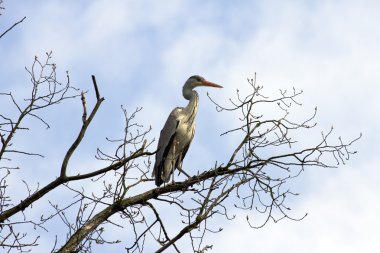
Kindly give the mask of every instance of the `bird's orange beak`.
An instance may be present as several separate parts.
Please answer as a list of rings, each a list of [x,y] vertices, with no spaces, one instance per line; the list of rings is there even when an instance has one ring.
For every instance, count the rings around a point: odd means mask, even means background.
[[[202,82],[203,86],[213,87],[218,88],[223,88],[223,86],[210,82],[206,80],[205,80]]]

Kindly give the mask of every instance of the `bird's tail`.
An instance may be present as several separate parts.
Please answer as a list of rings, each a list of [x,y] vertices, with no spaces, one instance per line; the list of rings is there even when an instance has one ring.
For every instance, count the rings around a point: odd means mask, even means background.
[[[163,166],[160,163],[159,165],[155,167],[153,171],[153,175],[155,178],[155,183],[158,188],[163,182],[162,177],[161,179],[162,171]]]

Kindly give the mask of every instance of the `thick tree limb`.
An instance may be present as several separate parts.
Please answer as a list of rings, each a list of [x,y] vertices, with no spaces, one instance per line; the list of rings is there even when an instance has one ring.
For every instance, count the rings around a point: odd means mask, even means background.
[[[27,198],[22,201],[17,205],[7,210],[0,214],[0,224],[10,217],[18,212],[25,210],[29,206],[33,203],[55,188],[65,183],[72,181],[80,180],[88,178],[91,178],[96,176],[101,175],[109,171],[116,170],[120,168],[125,164],[132,160],[142,156],[151,155],[155,153],[147,152],[143,152],[143,150],[139,150],[130,156],[116,163],[101,169],[88,173],[80,175],[65,177],[59,177]]]
[[[114,203],[104,209],[87,222],[86,224],[76,231],[76,232],[58,252],[71,252],[75,251],[77,245],[90,233],[98,226],[107,219],[114,214],[130,206],[139,205],[143,205],[145,202],[158,196],[166,193],[184,190],[190,187],[195,184],[215,176],[217,174],[223,175],[230,172],[224,168],[219,168],[214,170],[207,172],[195,177],[193,177],[183,182],[176,183],[167,185],[163,187],[152,189],[143,193],[123,200],[118,203]]]

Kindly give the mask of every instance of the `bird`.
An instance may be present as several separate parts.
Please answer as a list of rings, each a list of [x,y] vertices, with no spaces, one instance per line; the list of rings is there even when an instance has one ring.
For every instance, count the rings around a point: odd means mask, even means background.
[[[186,81],[182,89],[183,97],[189,101],[186,107],[177,107],[172,110],[162,130],[161,130],[155,157],[155,163],[152,175],[155,179],[155,184],[159,187],[162,183],[170,181],[171,174],[173,174],[173,183],[174,181],[174,170],[177,169],[188,177],[191,177],[182,170],[182,166],[183,160],[193,139],[195,131],[195,119],[198,109],[199,96],[197,92],[193,89],[200,86],[220,88],[223,88],[223,86],[207,81],[206,79],[198,75],[193,75]]]

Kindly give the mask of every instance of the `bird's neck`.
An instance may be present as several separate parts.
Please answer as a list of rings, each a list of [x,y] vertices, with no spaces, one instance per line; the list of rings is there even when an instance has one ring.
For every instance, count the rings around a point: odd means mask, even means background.
[[[184,108],[188,113],[186,114],[189,116],[188,121],[193,121],[197,113],[198,108],[198,104],[199,98],[197,92],[193,90],[190,90],[192,91],[186,93],[186,97],[184,92],[184,95],[185,99],[189,100],[189,101],[188,105]]]

